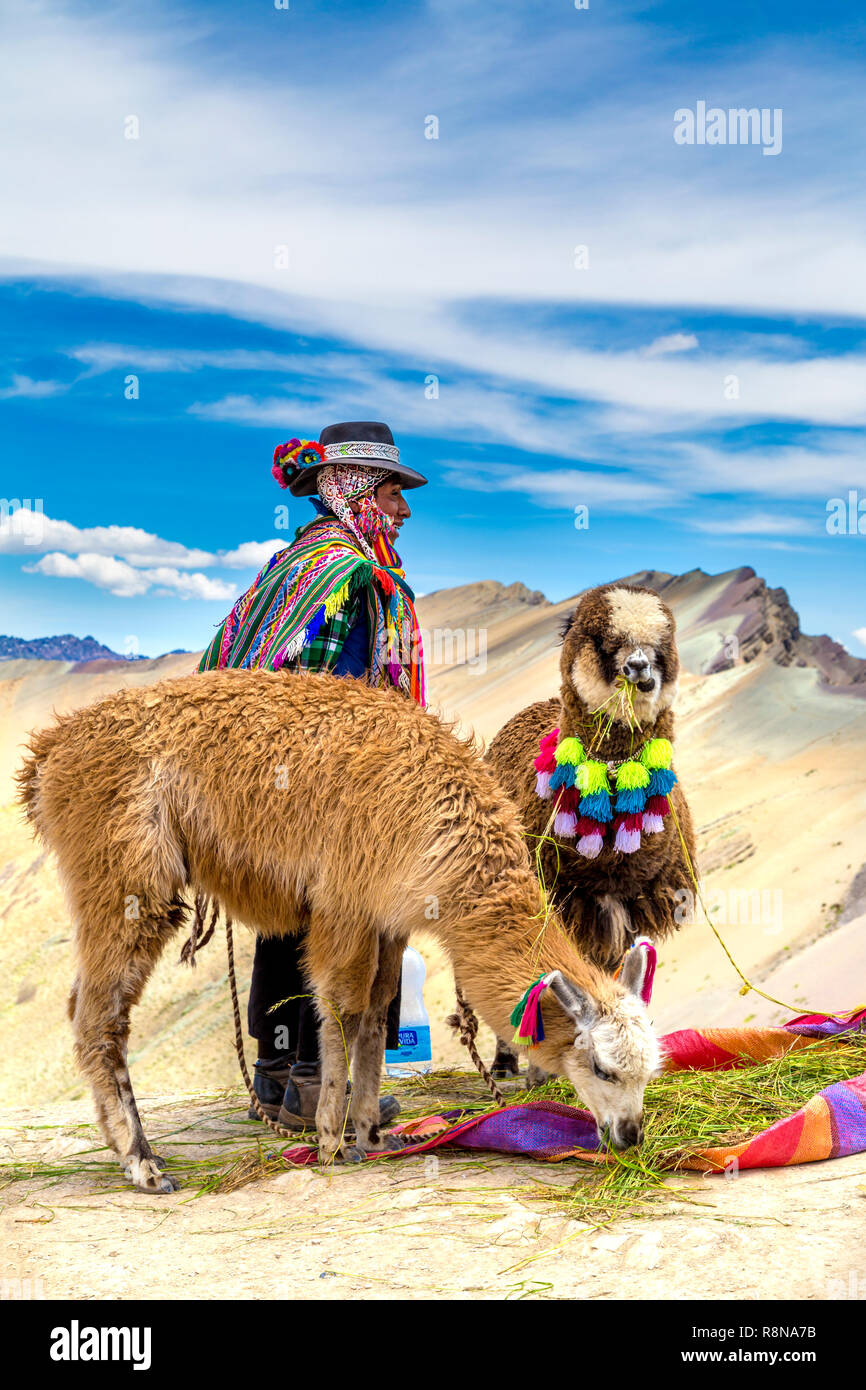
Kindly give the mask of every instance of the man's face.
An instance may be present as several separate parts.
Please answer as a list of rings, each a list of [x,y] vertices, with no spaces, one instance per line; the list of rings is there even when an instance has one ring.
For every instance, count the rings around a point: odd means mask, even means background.
[[[412,514],[403,494],[401,484],[398,479],[386,480],[377,487],[374,494],[377,505],[391,519],[392,533],[399,534],[404,521]]]

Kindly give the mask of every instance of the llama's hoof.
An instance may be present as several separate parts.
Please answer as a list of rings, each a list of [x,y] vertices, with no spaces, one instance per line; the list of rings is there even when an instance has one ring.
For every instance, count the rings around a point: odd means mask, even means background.
[[[526,1079],[526,1089],[531,1090],[543,1085],[551,1079],[551,1074],[538,1067],[534,1064],[530,1064]]]
[[[363,1159],[363,1154],[358,1148],[346,1141],[341,1143],[337,1141],[332,1145],[320,1143],[318,1147],[318,1161],[320,1166],[326,1167],[338,1162],[357,1163]]]
[[[175,1192],[180,1184],[174,1179],[164,1174],[165,1161],[154,1157],[150,1159],[129,1158],[124,1169],[125,1173],[137,1189],[152,1195],[158,1195]]]
[[[358,1143],[357,1148],[366,1154],[372,1154],[403,1149],[405,1141],[402,1135],[390,1134],[379,1134],[375,1140],[368,1139],[366,1143]]]

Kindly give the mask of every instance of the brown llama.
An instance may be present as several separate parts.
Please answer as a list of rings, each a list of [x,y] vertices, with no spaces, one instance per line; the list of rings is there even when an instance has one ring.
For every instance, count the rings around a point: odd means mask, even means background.
[[[186,894],[204,893],[220,901],[226,913],[264,936],[306,930],[306,965],[321,1022],[322,1087],[316,1122],[322,1161],[400,1146],[378,1128],[378,1100],[387,1006],[395,994],[404,947],[416,927],[433,931],[452,960],[456,977],[483,1018],[500,1034],[509,1026],[509,1014],[535,976],[553,972],[544,1010],[545,1040],[535,1050],[543,1068],[569,1078],[618,1148],[640,1141],[644,1087],[658,1064],[658,1047],[639,997],[638,962],[618,984],[582,957],[552,915],[546,921],[515,811],[475,752],[434,717],[398,695],[343,678],[254,671],[219,671],[119,692],[34,733],[17,781],[27,815],[57,859],[76,926],[77,975],[70,1002],[78,1062],[91,1083],[101,1128],[135,1185],[150,1193],[174,1189],[141,1127],[127,1067],[128,1016],[157,960],[189,911]],[[345,1141],[347,1052],[354,1053],[351,1105],[355,1147]]]
[[[636,936],[660,941],[690,919],[691,881],[674,819],[663,805],[652,821],[653,833],[641,832],[640,847],[629,853],[616,848],[616,821],[607,825],[604,837],[581,841],[581,819],[574,834],[557,834],[558,821],[549,827],[558,791],[544,799],[538,794],[536,766],[540,740],[558,727],[560,740],[577,737],[589,758],[609,764],[610,810],[616,811],[615,768],[652,740],[674,741],[673,705],[678,687],[679,665],[674,614],[652,589],[613,583],[583,593],[563,629],[560,696],[527,706],[504,725],[491,743],[485,759],[522,816],[529,854],[539,853],[543,879],[565,927],[581,951],[603,969],[614,970]],[[692,865],[697,859],[691,815],[679,782],[670,795]],[[493,1068],[496,1075],[516,1070],[516,1056],[500,1039]],[[530,1068],[530,1085],[540,1079],[537,1067]],[[626,700],[622,683],[629,683],[631,700]],[[580,791],[570,793],[575,803]]]

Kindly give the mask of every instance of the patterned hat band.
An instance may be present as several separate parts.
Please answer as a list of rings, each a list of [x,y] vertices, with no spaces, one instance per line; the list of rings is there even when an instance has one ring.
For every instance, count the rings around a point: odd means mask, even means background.
[[[324,455],[327,462],[336,462],[348,458],[382,460],[386,460],[394,464],[399,464],[400,456],[398,447],[394,445],[364,441],[349,441],[324,445]]]

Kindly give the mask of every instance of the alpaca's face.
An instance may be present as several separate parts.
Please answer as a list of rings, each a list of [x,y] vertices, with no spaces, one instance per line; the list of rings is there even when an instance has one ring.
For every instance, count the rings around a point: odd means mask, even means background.
[[[611,1144],[620,1150],[640,1143],[643,1135],[643,1102],[646,1085],[659,1068],[660,1060],[658,1043],[641,1001],[628,993],[612,1013],[601,1016],[577,1033],[573,1047],[562,1055],[561,1068],[593,1115],[600,1139],[607,1133]]]
[[[622,719],[626,710],[615,697],[623,682],[629,683],[633,711],[640,725],[652,724],[661,712],[672,704],[677,690],[679,663],[675,638],[675,621],[669,608],[650,590],[625,586],[614,586],[590,591],[582,597],[564,633],[561,666],[563,680],[570,683],[579,699],[592,711],[607,703],[615,718]]]
[[[617,984],[606,979],[606,1005],[602,1008],[591,993],[557,970],[548,977],[550,993],[564,1013],[558,1020],[546,1003],[544,1020],[550,1031],[529,1055],[544,1069],[566,1076],[594,1117],[600,1140],[607,1131],[610,1143],[619,1150],[641,1143],[645,1087],[660,1067],[660,1048],[640,995],[650,961],[646,950],[634,950],[627,952]]]

